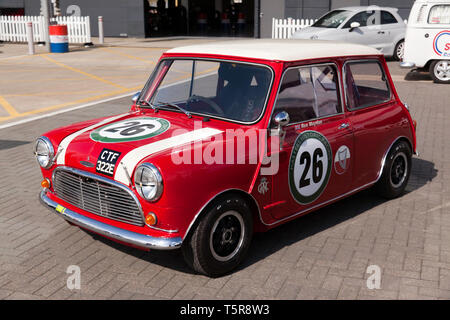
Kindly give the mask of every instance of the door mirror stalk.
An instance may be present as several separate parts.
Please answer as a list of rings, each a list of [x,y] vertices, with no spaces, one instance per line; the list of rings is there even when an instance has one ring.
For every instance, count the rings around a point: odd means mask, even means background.
[[[276,135],[278,135],[280,144],[280,150],[284,149],[283,148],[284,140],[286,133],[284,127],[288,125],[290,121],[290,119],[289,115],[286,111],[282,111],[275,115],[274,122],[276,123],[277,127],[276,131]]]

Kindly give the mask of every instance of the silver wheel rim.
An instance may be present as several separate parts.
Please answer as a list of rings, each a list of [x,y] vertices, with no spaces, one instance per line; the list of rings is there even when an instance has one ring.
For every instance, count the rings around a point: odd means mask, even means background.
[[[403,40],[397,47],[396,54],[399,59],[403,59],[404,51],[404,44],[405,44]]]
[[[390,172],[390,182],[392,186],[392,187],[397,188],[401,186],[404,182],[406,179],[408,171],[408,162],[405,153],[401,152],[401,153],[396,154],[392,162],[392,164]]]
[[[437,62],[435,66],[434,67],[434,74],[438,80],[448,82],[450,81],[450,62],[446,60],[442,60],[438,62]]]
[[[211,230],[209,242],[211,253],[216,260],[223,262],[228,261],[234,257],[240,250],[244,241],[245,229],[243,218],[237,211],[227,211],[220,215],[220,216],[215,222]],[[221,254],[220,251],[227,252],[231,250],[231,252],[227,254]],[[224,223],[224,219],[227,219],[228,224]],[[235,230],[231,230],[234,226]],[[221,248],[222,245],[225,248]]]

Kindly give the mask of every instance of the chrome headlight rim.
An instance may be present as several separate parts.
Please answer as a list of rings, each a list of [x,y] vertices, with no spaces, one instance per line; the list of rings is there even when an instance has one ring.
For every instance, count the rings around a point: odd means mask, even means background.
[[[45,169],[49,169],[53,164],[54,160],[54,150],[53,146],[51,142],[47,137],[43,136],[42,136],[37,139],[36,140],[34,151],[36,158],[36,159],[41,167]],[[38,155],[37,150],[37,149],[39,142],[41,142],[45,144],[48,150],[48,154],[46,155]],[[38,157],[39,156],[47,156],[48,158],[48,162],[46,166],[44,166],[39,162]]]
[[[140,196],[147,201],[151,202],[155,202],[159,200],[162,195],[164,186],[162,176],[160,172],[156,166],[150,163],[142,163],[136,168],[134,176],[134,183],[137,191]],[[153,175],[155,179],[156,192],[155,193],[152,198],[147,198],[142,190],[142,186],[139,182],[141,181],[141,176],[140,178],[137,176],[140,171],[141,168],[148,169]]]

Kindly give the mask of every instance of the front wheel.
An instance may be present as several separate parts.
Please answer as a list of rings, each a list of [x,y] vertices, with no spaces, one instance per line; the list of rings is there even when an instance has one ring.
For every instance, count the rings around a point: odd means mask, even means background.
[[[198,272],[213,277],[218,277],[231,271],[237,267],[244,259],[250,245],[253,231],[253,224],[251,211],[246,202],[240,197],[235,195],[217,200],[211,205],[196,227],[192,234],[186,240],[182,247],[184,257],[188,265]]]
[[[399,61],[403,59],[404,53],[405,44],[404,40],[402,40],[398,42],[395,47],[393,57],[395,60]]]
[[[404,141],[399,141],[390,150],[386,158],[382,174],[375,187],[378,194],[388,199],[392,199],[400,196],[404,191],[408,182],[411,170],[412,157],[412,153],[408,143]]]
[[[436,60],[438,61],[433,61],[430,66],[429,71],[432,78],[435,83],[450,83],[450,60]]]

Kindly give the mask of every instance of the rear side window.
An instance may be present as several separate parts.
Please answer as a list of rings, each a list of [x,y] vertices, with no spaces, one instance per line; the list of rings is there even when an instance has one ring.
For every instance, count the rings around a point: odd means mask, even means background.
[[[385,11],[381,11],[381,24],[391,24],[398,23],[398,22],[394,16],[389,12]]]
[[[350,62],[345,64],[345,74],[346,92],[348,108],[351,109],[357,109],[371,106],[383,103],[389,101],[391,97],[391,93],[389,87],[385,74],[380,64],[376,61],[360,61],[358,62]]]
[[[286,111],[290,117],[290,123],[296,123],[337,114],[342,112],[339,93],[338,77],[335,65],[318,65],[316,66],[309,66],[290,68],[284,73],[273,115],[274,116],[281,111]]]
[[[436,5],[436,6],[431,7],[428,19],[428,23],[431,24],[450,24],[450,5]]]

